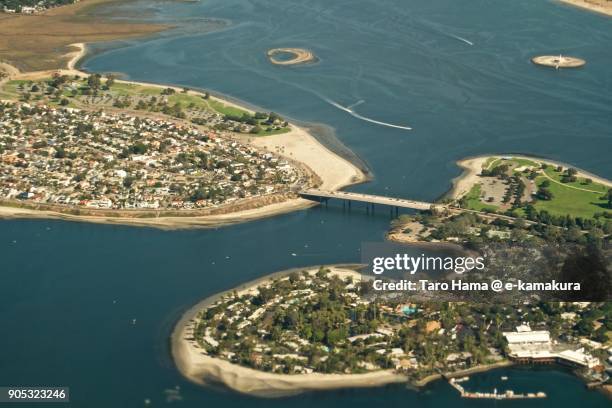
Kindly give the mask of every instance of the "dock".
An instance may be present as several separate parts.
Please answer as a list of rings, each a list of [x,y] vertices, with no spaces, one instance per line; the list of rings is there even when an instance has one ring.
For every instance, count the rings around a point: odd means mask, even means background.
[[[507,390],[502,393],[498,393],[496,387],[492,393],[474,392],[466,391],[464,387],[459,383],[469,380],[469,377],[464,377],[460,379],[451,378],[448,383],[459,392],[462,398],[479,399],[492,399],[496,400],[515,399],[533,399],[546,398],[547,396],[545,392],[527,393],[516,393],[512,390]]]

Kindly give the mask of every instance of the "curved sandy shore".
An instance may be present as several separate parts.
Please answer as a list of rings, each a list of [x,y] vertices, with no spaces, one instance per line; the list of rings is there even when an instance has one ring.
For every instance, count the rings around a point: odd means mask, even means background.
[[[562,3],[591,11],[609,16],[612,16],[612,3],[608,0],[557,0]]]
[[[187,333],[190,322],[199,312],[225,295],[235,290],[239,292],[251,290],[264,282],[284,276],[294,271],[301,271],[305,268],[298,268],[273,274],[245,284],[239,287],[208,298],[200,302],[185,313],[175,327],[171,340],[172,355],[179,371],[188,379],[198,384],[221,384],[237,392],[263,397],[277,397],[297,394],[308,391],[328,390],[341,388],[372,387],[395,383],[407,382],[407,377],[396,373],[391,370],[384,370],[363,374],[321,374],[317,373],[289,375],[269,373],[233,364],[227,361],[202,354],[202,349],[194,347],[194,342],[187,339]],[[350,276],[361,279],[361,275],[353,270],[347,269],[347,265],[330,266],[332,273],[345,277]],[[318,269],[308,269],[310,273],[315,273]]]
[[[612,188],[612,181],[602,177],[593,174],[569,164],[533,156],[508,154],[510,155],[489,155],[473,157],[457,161],[457,165],[463,169],[463,173],[451,181],[453,185],[449,192],[443,197],[454,199],[459,199],[469,192],[472,186],[481,180],[479,176],[487,159],[493,157],[498,158],[509,157],[533,160],[548,164],[554,166],[561,166],[565,168],[571,167],[577,169],[577,177],[590,178],[596,182]]]
[[[291,124],[291,131],[287,133],[262,137],[240,137],[241,141],[252,145],[260,149],[268,150],[289,160],[297,162],[315,174],[320,183],[319,188],[330,190],[336,190],[349,185],[363,182],[367,179],[365,174],[356,166],[328,149],[305,129]],[[298,197],[281,202],[231,213],[214,215],[138,218],[99,216],[80,216],[51,211],[42,211],[24,208],[0,207],[0,218],[47,218],[98,223],[156,227],[166,229],[204,227],[211,227],[249,221],[308,208],[318,204]],[[47,77],[53,73],[85,76],[89,74],[75,68],[88,51],[85,43],[73,43],[76,50],[67,54],[67,69],[59,70],[22,73],[15,69],[10,72],[10,78],[34,80]],[[226,105],[236,107],[254,113],[251,109],[233,102],[214,96],[210,96]],[[119,82],[164,88],[169,86],[133,81],[115,80]],[[179,92],[183,88],[171,87]],[[195,91],[188,91],[194,94],[202,94]]]

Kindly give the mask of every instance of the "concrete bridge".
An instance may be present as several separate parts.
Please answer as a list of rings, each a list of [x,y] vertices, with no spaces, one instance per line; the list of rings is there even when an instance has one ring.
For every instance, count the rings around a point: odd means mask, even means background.
[[[339,191],[330,191],[315,189],[309,189],[298,192],[299,195],[304,198],[321,202],[325,202],[330,199],[336,199],[343,200],[344,203],[348,203],[349,209],[352,202],[358,202],[368,204],[373,210],[375,205],[381,205],[393,208],[397,211],[400,208],[419,210],[428,210],[435,206],[441,208],[445,207],[443,205],[426,202],[397,198],[358,193]]]
[[[385,206],[390,208],[392,214],[394,210],[397,217],[399,208],[418,210],[428,210],[432,209],[439,210],[447,210],[453,213],[460,213],[464,212],[476,214],[479,216],[490,219],[502,219],[510,222],[514,222],[518,219],[505,215],[457,207],[452,205],[411,200],[405,199],[374,195],[340,191],[330,191],[315,189],[307,189],[297,192],[300,196],[307,199],[325,203],[330,199],[336,199],[343,200],[343,205],[347,204],[350,210],[352,202],[365,203],[367,211],[374,210],[375,204]],[[522,220],[526,225],[538,225],[536,221]]]

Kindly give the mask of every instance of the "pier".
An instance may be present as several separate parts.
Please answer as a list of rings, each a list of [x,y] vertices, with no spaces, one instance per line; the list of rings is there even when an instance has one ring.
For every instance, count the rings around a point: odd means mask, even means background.
[[[498,393],[496,388],[492,393],[474,392],[466,391],[460,383],[469,380],[469,377],[464,377],[460,379],[451,378],[448,383],[459,392],[462,398],[481,399],[493,399],[497,400],[512,399],[529,399],[546,398],[547,396],[544,392],[530,393],[516,393],[512,390],[507,390],[502,393]]]
[[[446,206],[429,202],[420,201],[398,198],[358,193],[339,191],[330,191],[315,189],[302,190],[298,194],[302,197],[311,200],[318,201],[322,203],[332,199],[337,199],[342,200],[344,205],[348,205],[350,209],[353,202],[364,203],[367,205],[367,209],[374,211],[374,206],[379,205],[389,207],[397,213],[400,208],[416,210],[429,210],[435,207],[442,209],[447,207]]]

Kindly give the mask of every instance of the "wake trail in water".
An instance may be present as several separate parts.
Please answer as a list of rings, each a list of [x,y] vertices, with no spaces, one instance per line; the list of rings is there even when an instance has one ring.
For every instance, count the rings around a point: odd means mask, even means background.
[[[360,101],[348,107],[343,106],[338,103],[333,101],[330,99],[323,97],[324,100],[331,105],[350,114],[352,116],[358,119],[365,121],[383,126],[388,127],[406,130],[412,130],[412,128],[407,126],[398,125],[380,121],[365,117],[355,112],[351,107],[357,106],[365,101]]]
[[[465,43],[471,46],[474,46],[474,43],[462,37],[452,34],[447,34],[451,37],[455,39]]]
[[[365,102],[364,100],[359,100],[359,101],[347,107],[349,109],[351,109]]]

